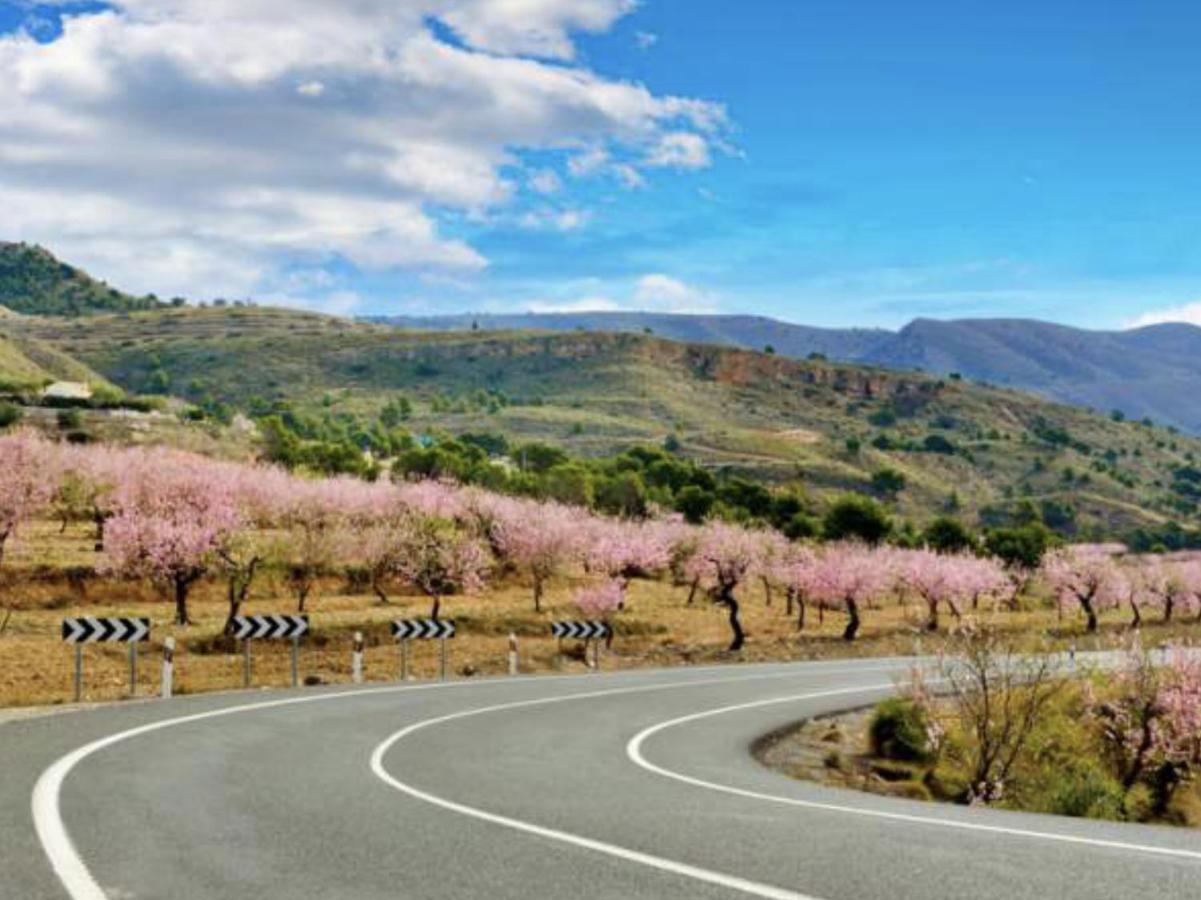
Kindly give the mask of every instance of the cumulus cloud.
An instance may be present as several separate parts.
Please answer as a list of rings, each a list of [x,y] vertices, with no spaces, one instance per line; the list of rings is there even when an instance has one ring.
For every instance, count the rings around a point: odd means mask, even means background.
[[[709,292],[663,273],[648,273],[632,281],[614,285],[606,285],[594,280],[588,285],[582,285],[581,293],[589,291],[579,298],[540,299],[525,305],[529,312],[558,313],[609,311],[644,311],[682,313],[713,312],[718,306],[716,297]]]
[[[1201,326],[1201,300],[1176,306],[1153,310],[1138,316],[1127,323],[1127,327],[1136,328],[1165,323],[1184,323]]]
[[[677,131],[662,135],[654,147],[647,156],[646,164],[651,166],[690,169],[704,168],[710,164],[709,146],[707,141],[697,133]]]
[[[677,312],[693,312],[708,311],[714,308],[715,304],[712,298],[707,293],[676,278],[660,273],[652,273],[643,276],[637,280],[633,296],[634,303],[638,308]]]
[[[478,250],[448,231],[447,216],[478,216],[554,186],[555,171],[515,184],[525,151],[561,154],[574,177],[605,171],[627,184],[641,183],[640,167],[698,168],[709,163],[710,145],[720,146],[725,110],[704,100],[656,94],[644,86],[605,77],[575,62],[574,33],[605,31],[637,4],[631,0],[116,0],[103,9],[65,7],[60,35],[44,41],[27,30],[0,35],[0,200],[6,237],[42,242],[123,287],[169,294],[243,296],[261,290],[289,266],[320,266],[341,258],[365,269],[472,272],[488,265]],[[455,41],[442,40],[433,22],[454,33]]]

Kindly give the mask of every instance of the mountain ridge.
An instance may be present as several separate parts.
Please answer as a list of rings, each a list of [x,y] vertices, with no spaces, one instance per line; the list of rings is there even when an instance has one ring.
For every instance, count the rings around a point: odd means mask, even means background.
[[[818,354],[839,361],[901,369],[919,369],[941,375],[957,374],[976,380],[1031,391],[1047,398],[1139,419],[1146,418],[1194,433],[1201,433],[1201,328],[1185,323],[1164,323],[1122,331],[1091,330],[1029,318],[990,318],[947,320],[918,317],[899,330],[817,328],[762,316],[615,312],[370,317],[370,321],[419,330],[511,329],[644,331],[676,340],[699,340],[747,349],[766,349],[799,359]]]

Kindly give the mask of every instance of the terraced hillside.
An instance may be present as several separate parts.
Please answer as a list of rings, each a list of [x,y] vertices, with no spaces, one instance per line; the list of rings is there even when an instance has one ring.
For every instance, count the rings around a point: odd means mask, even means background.
[[[799,361],[737,349],[672,342],[637,334],[501,332],[416,333],[298,312],[250,307],[165,310],[77,320],[26,317],[4,327],[51,344],[134,392],[171,392],[196,400],[212,396],[244,409],[283,399],[321,415],[375,415],[401,392],[413,402],[412,431],[491,431],[560,443],[582,454],[598,454],[674,435],[681,452],[708,464],[780,482],[798,482],[815,495],[852,488],[876,493],[919,522],[949,508],[990,523],[1031,505],[1062,530],[1084,536],[1195,518],[1201,472],[1194,467],[1201,442],[1173,432],[1050,403],[1026,394],[914,373],[816,361]]]

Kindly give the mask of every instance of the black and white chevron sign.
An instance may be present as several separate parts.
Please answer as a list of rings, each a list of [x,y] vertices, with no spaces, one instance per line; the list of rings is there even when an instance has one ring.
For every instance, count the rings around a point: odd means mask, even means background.
[[[86,617],[78,618],[64,619],[62,623],[62,638],[65,642],[74,644],[98,642],[115,642],[130,643],[148,641],[150,631],[150,620],[146,618],[97,618]]]
[[[232,636],[238,640],[273,639],[300,637],[309,631],[309,617],[305,615],[264,615],[262,616],[238,616],[233,618],[230,629]]]
[[[449,639],[455,637],[456,627],[454,620],[416,619],[414,620],[396,620],[391,623],[391,632],[393,637],[398,640],[421,639]]]
[[[607,623],[598,621],[563,621],[552,623],[552,636],[559,638],[578,638],[582,639],[599,638],[607,638],[611,633],[611,628]]]

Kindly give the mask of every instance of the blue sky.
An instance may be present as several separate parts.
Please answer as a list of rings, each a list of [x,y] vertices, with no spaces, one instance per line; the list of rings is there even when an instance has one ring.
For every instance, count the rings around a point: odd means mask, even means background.
[[[116,155],[129,128],[172,149],[136,172],[101,166],[85,180],[89,159],[58,160],[87,194],[162,222],[127,234],[168,261],[148,261],[114,247],[113,221],[97,213],[95,231],[45,215],[25,216],[15,237],[42,240],[107,275],[159,293],[227,291],[355,313],[640,307],[756,313],[820,325],[899,325],[916,316],[1031,316],[1098,328],[1171,317],[1201,322],[1201,317],[1201,89],[1201,11],[1187,2],[923,3],[689,0],[598,0],[583,20],[555,0],[539,0],[538,19],[519,35],[483,0],[416,3],[421,19],[333,24],[354,40],[391,31],[390,52],[427,39],[474,67],[513,63],[513,104],[496,120],[466,114],[465,88],[420,69],[421,97],[412,97],[413,71],[382,77],[338,56],[313,69],[298,48],[296,66],[262,71],[259,59],[232,54],[217,73],[182,52],[155,59],[137,38],[175,18],[228,46],[231,24],[200,11],[200,0],[136,0],[110,13],[116,20],[82,40],[71,67],[106,73],[110,95],[85,97],[45,60],[46,48],[69,45],[53,26],[59,10],[0,0],[0,30],[33,29],[19,64],[51,71],[12,105],[106,117],[112,121],[73,152]],[[171,170],[199,140],[221,147],[220,117],[203,131],[215,103],[236,105],[244,123],[261,103],[265,119],[278,115],[280,83],[323,105],[300,122],[288,108],[296,140],[274,149],[271,134],[247,143],[246,154],[277,155],[294,176],[222,184],[219,163],[174,177]],[[307,158],[290,161],[295,146],[353,121],[357,146],[393,127],[407,135],[415,108],[437,126],[419,160],[403,149],[404,182],[364,180],[358,150],[324,149],[359,166],[333,179]],[[26,201],[52,168],[32,156],[6,119],[0,78],[0,160],[18,159],[23,171],[8,186]],[[541,78],[591,76],[587,99],[558,97],[524,119],[528,104],[547,104]],[[658,105],[648,112],[609,108],[605,92],[637,85]],[[316,191],[371,200],[315,220]],[[147,99],[146,70],[176,77],[172,96]],[[384,206],[399,196],[410,218],[395,228]],[[247,0],[263,14],[245,27],[269,27],[272,0]],[[171,97],[202,113],[172,125]],[[667,97],[705,104],[706,112],[680,115]],[[126,47],[116,69],[93,48]],[[222,212],[200,199],[227,194],[239,198]],[[169,220],[175,207],[195,228]],[[388,97],[364,112],[363,97]],[[101,4],[74,9],[88,20]],[[222,274],[221,253],[236,261]]]

